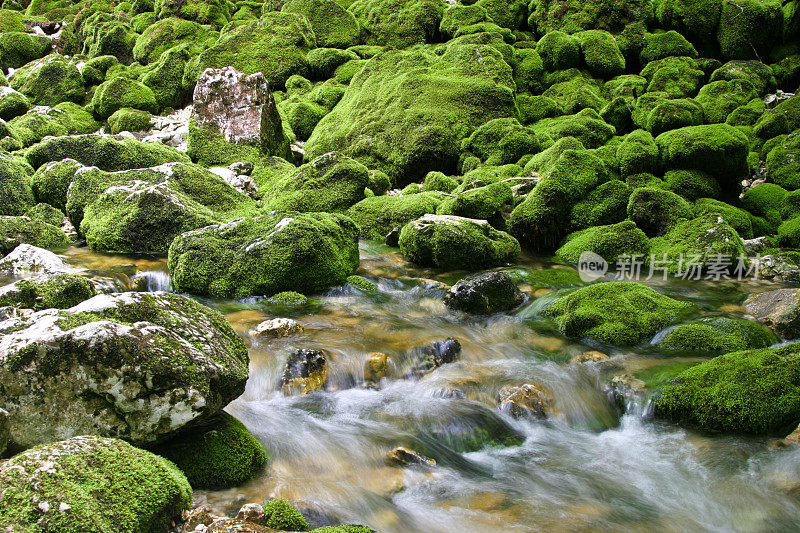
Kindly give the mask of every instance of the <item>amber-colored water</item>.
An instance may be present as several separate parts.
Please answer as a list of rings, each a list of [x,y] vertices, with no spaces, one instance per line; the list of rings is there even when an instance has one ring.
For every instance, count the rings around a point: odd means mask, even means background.
[[[263,300],[227,301],[200,299],[224,313],[250,346],[251,374],[245,394],[226,408],[245,423],[271,453],[272,460],[254,481],[232,490],[196,493],[196,499],[225,512],[244,503],[274,497],[288,498],[311,515],[327,517],[335,521],[362,523],[385,532],[635,531],[796,531],[800,526],[800,449],[776,446],[772,440],[704,436],[647,419],[647,398],[631,400],[627,414],[621,417],[610,406],[600,387],[612,376],[683,360],[662,358],[644,346],[610,353],[612,359],[601,364],[568,364],[569,358],[593,347],[560,337],[547,322],[537,317],[535,301],[513,315],[477,318],[451,313],[440,303],[443,292],[434,282],[453,283],[460,275],[414,268],[392,250],[373,243],[362,243],[361,275],[379,284],[377,295],[341,288],[313,297],[310,305],[299,308],[277,307]],[[418,382],[388,378],[377,390],[361,386],[365,354],[379,350],[394,359],[418,344],[447,337],[457,337],[463,346],[462,358]],[[162,290],[170,286],[164,260],[101,255],[75,247],[64,254],[69,263],[89,269],[110,290]],[[329,390],[304,396],[283,396],[277,383],[288,353],[296,347],[325,349],[330,363]],[[502,385],[538,383],[553,393],[555,415],[547,422],[517,421],[497,411],[494,394]],[[753,283],[665,283],[659,290],[698,303],[706,315],[741,315],[739,305]],[[517,446],[491,446],[465,453],[442,437],[487,425],[487,420],[523,437]],[[306,328],[299,336],[267,341],[253,339],[247,331],[264,319],[279,316],[293,317]],[[399,444],[423,452],[437,460],[437,467],[425,470],[388,466],[384,454]],[[515,266],[522,270],[541,268],[548,264],[527,258]]]

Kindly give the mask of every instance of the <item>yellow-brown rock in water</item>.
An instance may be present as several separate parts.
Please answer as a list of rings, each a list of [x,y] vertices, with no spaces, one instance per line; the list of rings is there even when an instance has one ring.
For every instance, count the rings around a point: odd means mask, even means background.
[[[531,384],[524,384],[520,386],[508,385],[501,388],[498,392],[498,406],[502,411],[506,411],[514,417],[519,418],[527,416],[536,419],[543,419],[547,418],[552,408],[553,399],[549,392],[537,385]]]
[[[318,350],[299,349],[291,354],[288,359],[281,379],[282,391],[286,394],[306,394],[322,387],[327,379],[327,361],[323,352]]]
[[[276,319],[266,320],[250,330],[251,334],[257,337],[268,338],[274,338],[285,337],[304,332],[303,326],[293,319],[287,318],[274,318]]]
[[[388,375],[390,359],[386,354],[379,352],[372,352],[365,355],[364,376],[365,381],[372,383],[376,383]]]
[[[607,354],[594,350],[590,350],[592,351],[587,351],[580,354],[571,358],[569,363],[576,364],[587,362],[597,362],[609,359],[609,357]]]
[[[387,458],[390,463],[402,466],[420,465],[423,466],[436,466],[436,461],[412,450],[402,447],[398,447],[387,453]]]

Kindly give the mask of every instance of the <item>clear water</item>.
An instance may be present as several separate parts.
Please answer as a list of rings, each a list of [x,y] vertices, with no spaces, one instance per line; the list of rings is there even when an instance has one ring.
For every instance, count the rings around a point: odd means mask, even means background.
[[[280,307],[255,298],[244,301],[199,300],[222,311],[250,345],[251,373],[245,394],[226,409],[245,423],[270,452],[272,459],[258,478],[233,490],[196,493],[195,500],[230,513],[243,503],[277,496],[293,501],[317,521],[362,523],[384,532],[608,531],[800,531],[800,447],[778,446],[774,440],[701,435],[648,419],[646,397],[630,400],[626,415],[619,417],[600,389],[610,377],[687,359],[665,359],[651,352],[647,344],[628,350],[608,351],[612,358],[601,364],[568,365],[570,357],[595,347],[560,337],[550,324],[538,318],[536,301],[514,315],[475,318],[449,312],[441,302],[442,291],[434,281],[452,283],[462,275],[415,268],[390,249],[373,243],[362,243],[361,275],[379,284],[379,293],[370,295],[338,287],[301,308]],[[462,343],[462,358],[419,381],[386,379],[377,390],[361,386],[365,354],[380,350],[399,362],[410,347],[452,336]],[[109,290],[162,290],[170,285],[164,260],[98,254],[74,247],[63,254],[71,264],[85,268]],[[296,347],[325,349],[329,362],[329,387],[326,391],[287,398],[277,384],[287,356]],[[742,316],[741,300],[759,283],[677,283],[661,283],[660,291],[699,303],[703,315]],[[539,383],[553,393],[555,414],[548,421],[536,422],[511,419],[496,409],[495,392],[505,384]],[[459,435],[486,425],[520,437],[518,446],[491,445],[475,451],[458,450]],[[266,341],[253,339],[247,331],[265,318],[292,316],[306,328],[301,335]],[[400,444],[436,459],[434,469],[402,468],[386,464],[385,453]],[[522,272],[548,265],[527,257],[516,266]]]

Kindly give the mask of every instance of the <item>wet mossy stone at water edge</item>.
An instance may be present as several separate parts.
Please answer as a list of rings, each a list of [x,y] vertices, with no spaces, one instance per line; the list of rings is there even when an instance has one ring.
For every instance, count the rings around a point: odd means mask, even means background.
[[[665,351],[677,354],[697,355],[718,355],[733,351],[755,348],[766,348],[778,341],[777,336],[766,327],[757,322],[749,320],[720,317],[701,320],[697,322],[682,324],[665,332],[657,342],[657,346]]]
[[[426,215],[405,225],[400,232],[399,245],[403,256],[410,261],[423,266],[433,266],[450,269],[476,269],[502,265],[514,261],[520,253],[520,246],[516,239],[504,232],[494,229],[487,221],[447,215]]]
[[[15,456],[0,465],[0,484],[3,488],[3,497],[0,501],[0,523],[14,531],[31,532],[47,531],[93,533],[117,532],[146,533],[167,530],[191,504],[192,489],[184,475],[169,461],[118,439],[78,436],[70,439],[37,446]]]
[[[449,308],[475,314],[490,314],[510,310],[518,306],[525,300],[525,296],[517,287],[513,280],[506,274],[502,272],[480,272],[466,277],[458,281],[448,292],[444,298],[444,303]]]
[[[635,255],[646,256],[649,249],[648,237],[630,220],[616,224],[604,226],[596,226],[570,234],[566,239],[564,244],[554,253],[557,257],[568,262],[577,264],[582,253],[588,251],[599,255],[609,262],[615,262],[618,257],[625,255],[631,256]]]
[[[371,58],[353,79],[336,107],[319,122],[305,146],[309,158],[313,158],[331,151],[338,151],[359,161],[370,169],[381,170],[400,186],[422,179],[432,169],[455,175],[461,152],[461,142],[477,128],[492,119],[517,116],[513,93],[515,88],[511,69],[494,47],[471,44],[450,44],[441,56],[422,51],[388,51]]]
[[[582,288],[560,298],[545,311],[545,315],[553,317],[561,333],[570,337],[590,337],[606,343],[618,346],[633,345],[650,337],[658,331],[674,322],[680,317],[694,308],[692,304],[672,299],[644,285],[631,282],[605,282]]]
[[[673,381],[666,384],[654,400],[655,416],[674,422],[706,431],[782,437],[793,431],[800,421],[800,346],[793,344],[776,349],[762,349],[734,352],[719,356],[683,371]]]
[[[182,234],[172,242],[169,252],[169,266],[172,276],[172,283],[176,290],[215,296],[234,296],[269,295],[285,291],[311,293],[344,283],[349,275],[353,274],[359,265],[358,228],[349,218],[338,214],[285,212],[236,220],[230,223],[214,225]]]
[[[0,323],[0,407],[12,412],[11,442],[22,448],[70,436],[90,434],[123,438],[135,444],[142,445],[165,439],[186,425],[212,416],[243,392],[248,376],[247,347],[221,314],[183,296],[161,292],[145,293],[130,292],[111,295],[100,294],[66,310],[50,309]]]
[[[263,506],[266,526],[283,531],[307,531],[310,527],[308,523],[301,513],[294,508],[291,504],[284,500],[280,499],[275,499],[264,502]]]
[[[43,279],[26,279],[0,288],[0,306],[11,306],[36,310],[55,308],[64,309],[72,307],[96,295],[96,290],[93,284],[85,277],[72,274],[62,274]]]
[[[260,443],[238,419],[222,411],[216,415],[185,430],[179,435],[157,446],[153,451],[173,461],[185,475],[194,489],[222,489],[238,486],[250,480],[260,471],[267,459],[267,455]]]

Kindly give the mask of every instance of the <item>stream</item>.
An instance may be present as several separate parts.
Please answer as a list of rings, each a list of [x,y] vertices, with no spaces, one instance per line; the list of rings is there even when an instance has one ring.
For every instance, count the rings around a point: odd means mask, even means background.
[[[382,532],[675,531],[797,531],[800,520],[800,446],[784,446],[775,440],[704,435],[649,419],[647,394],[629,395],[624,415],[613,408],[602,386],[617,374],[638,374],[665,365],[684,365],[701,359],[662,357],[646,344],[620,351],[565,338],[536,312],[548,299],[548,291],[524,285],[526,272],[559,266],[526,255],[508,269],[532,297],[516,312],[477,318],[449,311],[442,302],[442,284],[452,284],[465,274],[417,268],[403,260],[398,251],[375,242],[362,241],[360,275],[377,284],[379,290],[370,294],[346,285],[312,297],[307,305],[290,306],[256,298],[237,301],[197,298],[223,313],[249,345],[250,376],[245,393],[227,407],[263,444],[272,457],[262,473],[246,485],[223,491],[195,491],[195,502],[229,514],[245,503],[277,497],[292,501],[313,522],[361,523]],[[170,290],[164,259],[101,254],[73,246],[61,255],[73,266],[87,269],[103,290]],[[365,354],[381,351],[397,362],[413,347],[449,337],[457,338],[462,346],[461,358],[416,382],[396,377],[371,388],[363,385]],[[741,300],[766,282],[691,282],[673,280],[653,283],[660,292],[699,304],[702,316],[744,316]],[[285,396],[280,389],[280,376],[290,351],[299,347],[325,350],[329,363],[327,390],[300,396]],[[553,414],[545,421],[516,419],[497,409],[496,393],[503,385],[539,384],[553,394]],[[256,339],[248,331],[266,318],[292,317],[306,328],[302,334],[276,339]],[[430,468],[389,466],[385,454],[400,445],[436,460]],[[570,358],[595,348],[612,356],[596,363],[569,364]]]

